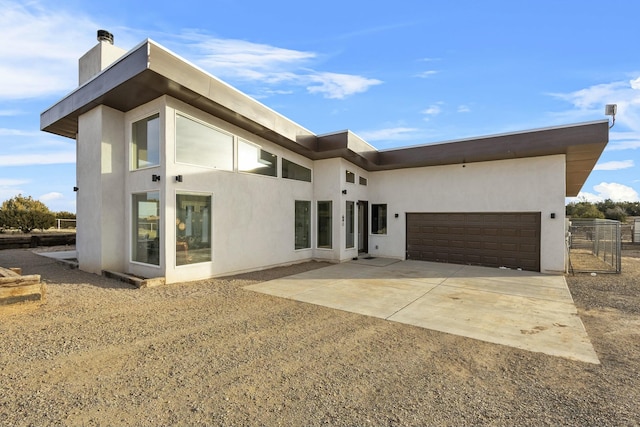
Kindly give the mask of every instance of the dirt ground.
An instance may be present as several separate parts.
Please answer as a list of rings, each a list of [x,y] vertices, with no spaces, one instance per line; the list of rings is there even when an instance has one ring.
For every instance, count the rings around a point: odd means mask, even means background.
[[[171,425],[359,425],[599,425],[640,425],[640,251],[624,251],[622,274],[575,275],[566,277],[581,317],[601,362],[600,366],[550,356],[247,291],[242,286],[324,266],[314,262],[240,276],[143,289],[65,267],[28,250],[0,250],[0,267],[23,267],[23,274],[41,274],[48,287],[45,305],[0,306],[0,425],[125,425],[148,426]]]

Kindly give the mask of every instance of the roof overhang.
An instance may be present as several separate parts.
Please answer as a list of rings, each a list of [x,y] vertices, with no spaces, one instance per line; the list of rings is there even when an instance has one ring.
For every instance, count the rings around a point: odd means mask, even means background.
[[[564,154],[566,158],[566,196],[576,196],[608,143],[609,128],[607,120],[433,144],[379,151],[350,131],[318,136],[150,40],[146,40],[96,76],[41,114],[41,130],[75,139],[78,131],[78,117],[101,104],[125,112],[165,95],[170,96],[313,160],[341,157],[369,171],[374,171],[501,160]]]

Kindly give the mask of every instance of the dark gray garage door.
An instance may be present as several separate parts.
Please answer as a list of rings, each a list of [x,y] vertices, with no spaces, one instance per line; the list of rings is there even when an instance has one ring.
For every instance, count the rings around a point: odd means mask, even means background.
[[[541,216],[539,212],[528,213],[407,213],[407,259],[493,267],[520,268],[524,270],[540,271],[540,220]]]

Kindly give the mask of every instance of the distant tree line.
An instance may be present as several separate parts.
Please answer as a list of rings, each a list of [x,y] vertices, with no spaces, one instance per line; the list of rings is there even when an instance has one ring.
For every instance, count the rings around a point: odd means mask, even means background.
[[[53,212],[43,203],[34,199],[30,196],[23,196],[20,194],[14,198],[4,201],[0,207],[0,233],[8,229],[20,230],[24,233],[28,233],[35,229],[46,230],[52,227],[56,226],[57,219],[75,219],[76,215],[70,212]],[[68,222],[61,222],[61,228],[73,228],[76,226]]]
[[[566,206],[566,216],[573,218],[598,218],[615,220],[625,222],[628,216],[640,216],[640,202],[613,202],[610,198],[603,201],[595,203],[584,201],[578,201],[570,203]]]

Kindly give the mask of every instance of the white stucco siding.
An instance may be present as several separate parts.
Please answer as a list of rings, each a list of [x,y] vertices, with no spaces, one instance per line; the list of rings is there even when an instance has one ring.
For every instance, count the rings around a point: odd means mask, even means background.
[[[305,158],[216,118],[205,114],[177,101],[169,99],[166,147],[167,158],[165,187],[166,191],[166,225],[164,229],[166,237],[166,264],[165,277],[168,282],[190,280],[236,273],[307,260],[313,258],[313,249],[295,250],[295,200],[310,201],[314,212],[313,183],[281,178],[281,165],[284,158],[313,170],[313,162]],[[175,128],[172,119],[176,112],[184,113],[234,135],[234,159],[237,155],[238,137],[255,144],[278,156],[278,178],[236,171],[235,161],[233,171],[225,171],[175,162]],[[175,203],[177,193],[208,194],[212,196],[212,262],[175,266]],[[175,182],[175,175],[182,175],[182,182]]]
[[[122,177],[124,173],[124,116],[122,112],[100,105],[79,117],[77,141],[77,165],[76,170],[78,191],[76,195],[77,199],[77,226],[76,247],[78,254],[79,265],[82,270],[98,274],[104,269],[122,269],[124,265],[122,254],[122,243],[125,238],[124,225],[124,186]]]
[[[565,155],[552,156],[422,168],[403,169],[370,173],[369,191],[371,204],[386,203],[388,208],[387,235],[369,235],[369,251],[372,255],[404,258],[406,247],[406,212],[541,212],[541,271],[546,272],[564,272],[565,245],[564,224],[565,176]],[[555,212],[555,220],[549,217]]]

